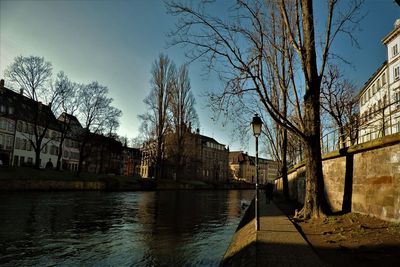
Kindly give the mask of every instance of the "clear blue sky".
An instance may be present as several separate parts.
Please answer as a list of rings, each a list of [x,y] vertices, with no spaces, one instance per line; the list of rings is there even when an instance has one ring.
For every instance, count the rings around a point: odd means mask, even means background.
[[[124,136],[135,137],[138,133],[140,122],[136,116],[147,111],[143,101],[150,89],[151,65],[160,53],[165,53],[179,65],[185,62],[184,52],[178,47],[167,48],[165,34],[173,27],[175,19],[167,14],[163,2],[159,0],[90,0],[50,1],[28,0],[10,1],[0,0],[0,76],[3,77],[4,69],[19,55],[33,55],[42,56],[53,64],[54,73],[63,70],[72,81],[86,83],[96,80],[110,89],[110,95],[114,100],[113,104],[123,111],[119,133]],[[354,80],[361,86],[386,58],[386,51],[380,40],[392,30],[395,19],[400,17],[400,8],[391,0],[367,0],[363,10],[367,15],[360,25],[361,31],[356,34],[362,49],[353,48],[348,41],[337,43],[337,52],[353,63],[354,69],[348,70],[349,78]],[[201,96],[208,90],[222,86],[216,78],[205,75],[201,65],[195,63],[190,66],[189,73],[193,91],[197,100],[196,107],[200,117],[201,133],[213,137],[219,142],[230,145],[231,150],[241,149],[240,144],[232,139],[231,127],[222,127],[221,123],[216,123],[211,120],[212,113],[206,107],[208,100]],[[234,0],[217,1],[222,9]]]

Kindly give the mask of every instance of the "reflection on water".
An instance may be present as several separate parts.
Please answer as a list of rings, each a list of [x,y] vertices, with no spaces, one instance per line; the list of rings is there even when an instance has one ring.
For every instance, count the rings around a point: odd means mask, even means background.
[[[162,191],[160,192],[138,192],[116,193],[94,192],[32,193],[2,193],[0,197],[0,266],[47,266],[52,265],[75,266],[79,265],[88,266],[216,266],[223,255],[244,210],[240,203],[244,200],[249,202],[254,193],[250,191]]]

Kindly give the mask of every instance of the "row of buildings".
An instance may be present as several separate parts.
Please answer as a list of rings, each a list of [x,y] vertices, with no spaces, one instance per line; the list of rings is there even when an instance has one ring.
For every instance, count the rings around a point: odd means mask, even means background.
[[[168,147],[173,145],[172,139],[167,136],[165,144],[166,148],[163,157],[165,161],[163,167],[164,170],[163,177],[169,179],[188,179],[219,183],[224,183],[231,180],[244,181],[250,183],[255,183],[255,158],[241,151],[234,151],[230,152],[228,147],[218,142],[213,138],[205,136],[200,134],[198,129],[193,132],[188,128],[185,137],[185,147],[187,151],[184,156],[186,161],[181,167],[178,175],[173,157],[169,152]],[[143,145],[142,152],[142,162],[140,172],[141,176],[145,178],[150,178],[155,176],[155,142],[148,142]],[[259,158],[259,182],[263,184],[275,179],[278,175],[278,167],[275,161]]]
[[[122,174],[130,176],[137,174],[140,166],[140,149],[130,148],[111,137],[93,133],[89,133],[88,143],[81,149],[82,135],[86,132],[76,117],[63,112],[57,119],[52,111],[50,106],[26,97],[22,88],[19,93],[4,87],[4,80],[0,81],[0,159],[2,165],[21,166],[34,165],[36,157],[35,146],[40,143],[39,167],[51,166],[55,167],[60,156],[60,169],[64,170],[77,171],[81,152],[87,154],[82,163],[82,170],[88,172]],[[62,130],[68,124],[68,133]],[[61,145],[62,135],[65,137]],[[38,142],[39,137],[43,140]]]
[[[60,156],[60,170],[77,171],[81,152],[85,154],[81,169],[86,172],[97,173],[104,173],[129,176],[140,175],[145,178],[154,177],[154,158],[155,150],[154,143],[148,142],[143,145],[141,149],[130,148],[114,138],[90,132],[87,144],[82,148],[82,137],[85,130],[75,116],[63,112],[57,119],[50,106],[33,100],[25,95],[22,89],[18,93],[5,87],[2,79],[0,85],[0,159],[2,165],[19,166],[34,166],[36,157],[34,147],[37,143],[36,138],[44,132],[39,158],[41,168],[45,168],[49,161],[55,167]],[[179,174],[186,179],[199,180],[218,183],[234,179],[254,182],[255,167],[253,158],[242,152],[229,152],[229,148],[212,138],[200,134],[198,129],[195,133],[188,130],[186,134],[186,142],[185,146],[189,152],[185,157],[185,164]],[[260,159],[260,182],[276,177],[277,170],[273,161]],[[165,171],[164,179],[176,179],[177,175],[169,148],[163,157],[166,163],[163,167]],[[61,145],[60,145],[63,129],[67,123],[68,131]],[[173,146],[172,142],[167,142],[167,146]],[[35,130],[40,132],[35,134]]]

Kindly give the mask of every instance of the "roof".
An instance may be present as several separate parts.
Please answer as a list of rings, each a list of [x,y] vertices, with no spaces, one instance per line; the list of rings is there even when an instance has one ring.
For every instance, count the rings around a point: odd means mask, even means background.
[[[250,161],[250,164],[255,164],[255,158],[254,156],[250,156],[242,151],[231,151],[233,152],[229,152],[229,156],[232,160],[231,163],[236,164],[247,161]],[[266,162],[275,162],[272,160],[259,157],[259,163]]]
[[[381,40],[383,44],[387,45],[387,43],[397,36],[399,33],[400,35],[400,25],[396,25],[395,23],[395,28],[389,33]],[[396,24],[397,22],[399,20],[396,20]]]
[[[225,145],[218,142],[213,138],[207,136],[201,135],[199,135],[201,140],[203,141],[215,143],[220,145],[225,146]]]
[[[17,93],[10,89],[3,87],[0,91],[0,103],[5,104],[7,111],[5,114],[2,114],[3,117],[7,117],[14,120],[19,120],[28,122],[33,124],[37,124],[43,127],[47,127],[54,130],[58,130],[59,128],[58,122],[54,115],[49,106],[36,101],[29,98],[20,93]],[[38,115],[38,118],[35,116]]]
[[[359,93],[359,96],[361,96],[361,95],[366,89],[372,80],[374,80],[379,73],[386,67],[387,67],[387,60],[385,60],[381,65],[370,77],[364,84],[362,88]]]

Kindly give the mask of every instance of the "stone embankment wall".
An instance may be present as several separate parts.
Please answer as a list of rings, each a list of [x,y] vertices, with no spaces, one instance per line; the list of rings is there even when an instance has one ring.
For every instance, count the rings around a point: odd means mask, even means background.
[[[106,190],[106,183],[101,181],[68,181],[46,180],[0,180],[0,191],[53,191],[76,190]]]
[[[350,199],[351,211],[353,212],[371,215],[389,221],[400,222],[400,134],[396,134],[351,147],[344,151],[336,151],[323,156],[323,168],[325,187],[325,194],[329,203],[334,211],[341,211],[345,195],[348,195]],[[290,196],[303,204],[305,191],[305,169],[304,165],[300,164],[291,170],[288,179]],[[278,190],[282,190],[282,182],[280,178],[276,182]],[[344,194],[346,185],[346,190],[347,194]]]

